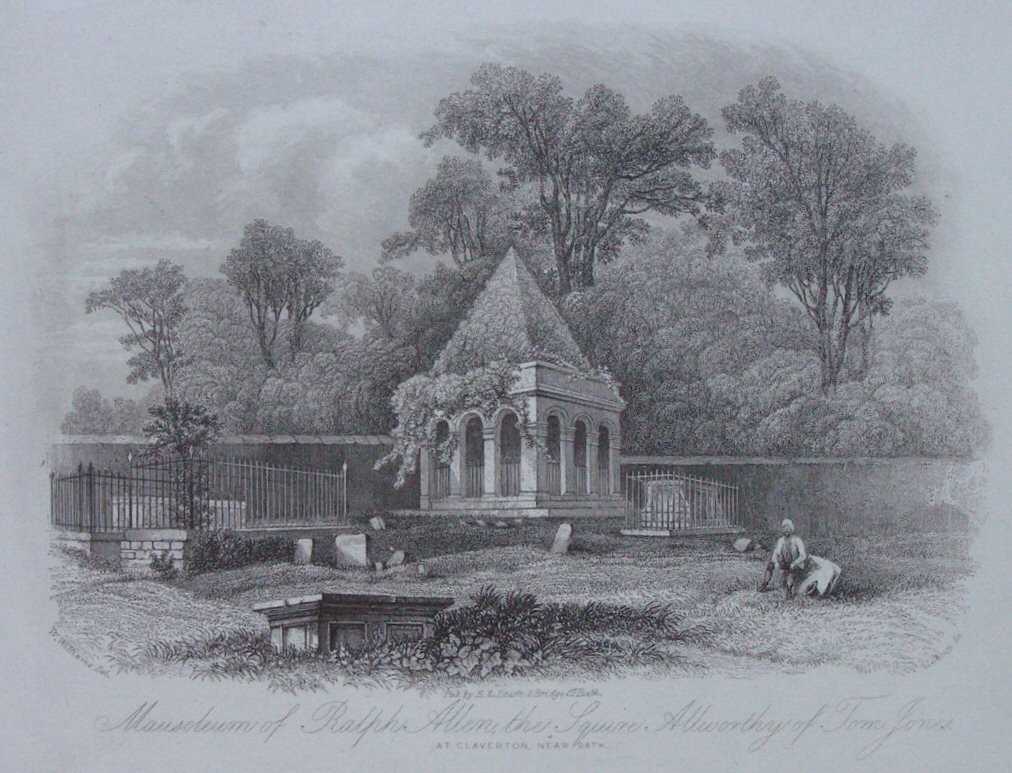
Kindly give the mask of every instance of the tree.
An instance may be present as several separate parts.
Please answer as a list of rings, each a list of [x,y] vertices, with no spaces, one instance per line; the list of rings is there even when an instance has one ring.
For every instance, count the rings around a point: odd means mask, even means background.
[[[396,233],[382,242],[382,259],[387,260],[405,257],[420,248],[433,255],[450,254],[455,264],[459,267],[470,261],[484,257],[498,258],[504,255],[510,244],[508,207],[494,186],[491,178],[480,162],[444,156],[439,165],[436,176],[412,194],[409,206],[409,222],[413,230],[405,233]]]
[[[707,256],[705,238],[697,227],[671,232],[659,227],[645,247],[629,248],[603,270],[595,287],[568,296],[563,311],[578,342],[593,364],[607,369],[618,381],[628,409],[623,414],[623,444],[627,453],[669,453],[673,447],[687,453],[747,453],[751,426],[784,401],[780,394],[797,381],[805,360],[815,361],[807,350],[800,312],[785,300],[778,299],[753,266],[736,255]],[[763,361],[775,362],[771,376],[753,380],[744,375]],[[811,389],[811,381],[801,378],[802,387]]]
[[[143,421],[141,417],[141,407],[133,400],[121,397],[114,397],[111,401],[103,397],[98,390],[79,387],[73,393],[71,411],[67,413],[60,427],[61,432],[66,435],[124,435],[135,434],[140,431]]]
[[[285,307],[290,325],[289,339],[292,361],[304,349],[306,325],[311,315],[333,292],[334,284],[344,260],[318,241],[297,240],[287,275],[287,295]]]
[[[183,295],[187,281],[181,267],[166,260],[161,260],[152,268],[125,270],[111,280],[107,288],[90,292],[86,300],[86,313],[107,309],[114,311],[124,320],[130,332],[119,339],[126,351],[139,350],[127,361],[131,368],[127,379],[130,384],[158,376],[167,396],[173,395],[175,373],[183,359],[178,344],[178,326],[186,311]]]
[[[927,266],[926,250],[929,228],[936,216],[928,199],[901,193],[913,182],[915,150],[899,143],[887,148],[838,107],[786,99],[775,79],[768,78],[741,91],[737,102],[722,111],[729,133],[743,135],[742,148],[721,153],[721,161],[731,181],[716,186],[729,205],[727,222],[733,238],[747,242],[746,256],[762,263],[766,278],[784,286],[798,299],[817,332],[823,394],[835,391],[846,359],[848,339],[855,328],[870,327],[873,316],[887,314],[892,300],[885,294],[894,278],[923,276]]]
[[[537,211],[551,235],[561,295],[593,284],[595,264],[612,259],[625,240],[641,238],[648,226],[637,216],[650,211],[672,216],[687,212],[697,213],[706,196],[689,171],[692,166],[708,167],[715,154],[707,121],[690,111],[680,96],[670,96],[656,102],[647,114],[633,115],[622,95],[601,85],[592,86],[577,102],[565,95],[558,77],[546,74],[537,77],[521,69],[485,63],[471,78],[474,88],[442,98],[436,110],[437,123],[421,136],[428,146],[441,138],[452,138],[471,153],[483,153],[491,160],[502,159],[508,166],[500,172],[512,188],[531,183],[537,190]]]
[[[281,318],[286,312],[290,324],[288,334],[291,359],[295,358],[301,349],[306,321],[333,290],[333,284],[343,260],[319,242],[296,239],[293,229],[271,225],[261,218],[245,227],[239,247],[232,250],[221,268],[229,283],[243,299],[264,363],[272,370],[277,364],[275,345],[281,330]]]
[[[169,453],[183,459],[190,459],[199,451],[205,448],[218,437],[221,428],[220,423],[216,416],[201,405],[168,397],[163,405],[154,406],[149,411],[153,420],[143,428],[144,434],[150,445],[150,453],[156,457]]]

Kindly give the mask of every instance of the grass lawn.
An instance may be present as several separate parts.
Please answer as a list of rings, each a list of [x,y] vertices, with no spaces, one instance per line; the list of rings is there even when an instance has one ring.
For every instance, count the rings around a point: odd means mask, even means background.
[[[597,631],[575,630],[568,642],[595,639],[593,666],[580,676],[621,671],[623,663],[673,673],[715,672],[742,675],[761,669],[797,670],[826,662],[862,670],[910,671],[930,665],[955,643],[964,608],[965,580],[971,571],[967,535],[923,534],[876,538],[813,538],[808,549],[841,565],[844,571],[834,598],[785,600],[778,591],[760,594],[755,589],[762,576],[765,554],[738,554],[729,548],[730,538],[685,540],[620,537],[613,523],[576,524],[572,551],[563,557],[547,554],[555,524],[533,523],[510,529],[481,528],[452,521],[430,522],[388,519],[388,529],[375,540],[379,557],[391,548],[405,549],[423,561],[428,573],[422,577],[412,563],[401,571],[384,573],[276,563],[181,577],[170,582],[132,578],[61,553],[54,584],[61,614],[53,632],[96,666],[221,676],[242,674],[293,690],[340,679],[334,671],[348,668],[318,658],[295,665],[259,663],[270,656],[249,643],[267,630],[262,618],[249,611],[255,602],[330,591],[454,596],[461,605],[485,586],[530,593],[543,603],[606,606]],[[663,632],[649,626],[607,622],[619,610],[654,610],[661,604],[671,613]],[[578,655],[541,664],[539,672],[558,675],[583,670]],[[225,667],[219,659],[221,647],[240,650]],[[247,671],[243,663],[252,658],[260,665]],[[295,679],[276,679],[282,670]]]

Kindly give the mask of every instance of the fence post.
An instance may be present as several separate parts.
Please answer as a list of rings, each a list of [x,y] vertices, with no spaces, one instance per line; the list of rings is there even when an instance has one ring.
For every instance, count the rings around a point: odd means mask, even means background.
[[[55,477],[55,473],[51,470],[49,475],[50,481],[50,513],[51,527],[56,525],[56,512],[55,492],[56,488]]]
[[[89,463],[87,471],[87,480],[88,520],[89,532],[94,530],[95,514],[95,480],[93,463]]]
[[[348,467],[347,462],[345,459],[342,464],[342,477],[341,481],[342,493],[342,510],[341,517],[342,521],[347,519],[348,512],[347,497],[348,484],[347,473]]]

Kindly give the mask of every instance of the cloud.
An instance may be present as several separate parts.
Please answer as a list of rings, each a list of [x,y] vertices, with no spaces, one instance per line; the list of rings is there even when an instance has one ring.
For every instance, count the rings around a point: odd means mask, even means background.
[[[243,173],[253,173],[273,163],[278,155],[287,155],[308,138],[316,136],[331,138],[368,131],[375,123],[376,117],[352,107],[342,98],[312,97],[291,103],[271,105],[254,109],[244,121],[236,127],[237,160]]]

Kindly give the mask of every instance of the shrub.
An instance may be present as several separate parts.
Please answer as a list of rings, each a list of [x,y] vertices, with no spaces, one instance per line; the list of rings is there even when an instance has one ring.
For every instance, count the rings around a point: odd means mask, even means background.
[[[198,573],[224,569],[240,568],[251,564],[275,561],[290,561],[293,554],[295,543],[293,538],[278,536],[251,536],[227,530],[221,531],[201,531],[191,538],[189,545],[190,553],[189,567],[193,572]]]
[[[684,641],[698,633],[698,629],[681,629],[679,620],[669,608],[655,603],[642,608],[611,604],[541,604],[533,594],[512,591],[504,593],[488,585],[472,597],[472,604],[443,612],[436,616],[433,637],[413,642],[371,641],[357,650],[341,650],[321,655],[313,651],[274,647],[266,630],[221,631],[209,637],[153,642],[138,653],[123,657],[118,664],[122,670],[141,669],[152,663],[190,663],[197,677],[216,679],[233,677],[270,680],[272,688],[292,691],[318,688],[341,680],[349,684],[404,685],[538,673],[560,667],[592,673],[681,662],[680,656],[661,650],[662,643]]]
[[[155,574],[162,580],[171,580],[176,578],[178,574],[178,570],[175,565],[169,551],[165,550],[160,554],[154,554],[151,559],[150,563],[150,567]]]
[[[455,678],[472,679],[542,671],[549,666],[563,663],[596,671],[661,662],[672,658],[657,648],[661,640],[674,641],[686,638],[687,632],[679,630],[679,622],[670,608],[655,604],[639,609],[622,605],[596,604],[540,604],[533,594],[511,591],[505,594],[488,585],[472,597],[472,604],[438,614],[433,637],[416,642],[401,643],[375,642],[355,651],[332,652],[330,658],[355,677],[383,672],[412,681],[434,674]],[[606,634],[633,638],[632,643],[609,638]]]

